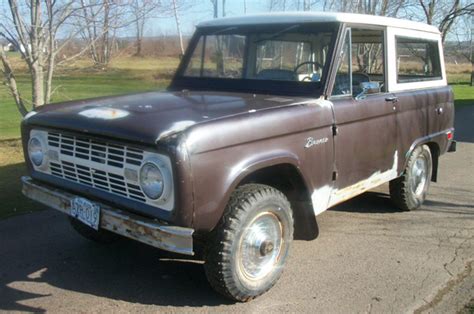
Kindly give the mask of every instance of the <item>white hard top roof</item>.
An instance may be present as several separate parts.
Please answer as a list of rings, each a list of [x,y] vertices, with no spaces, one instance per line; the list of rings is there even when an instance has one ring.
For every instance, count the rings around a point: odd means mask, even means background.
[[[280,12],[248,15],[215,19],[206,21],[198,24],[197,27],[226,26],[237,26],[244,25],[267,24],[300,23],[335,22],[339,22],[370,25],[377,25],[410,29],[439,34],[439,30],[434,26],[423,23],[400,19],[378,16],[361,14],[326,12],[299,12]]]

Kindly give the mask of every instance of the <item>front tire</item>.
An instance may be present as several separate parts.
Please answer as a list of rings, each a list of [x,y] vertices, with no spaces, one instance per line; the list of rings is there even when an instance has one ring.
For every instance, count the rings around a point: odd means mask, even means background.
[[[284,195],[279,191],[269,186],[258,184],[247,184],[238,188],[231,197],[220,222],[211,235],[206,247],[205,256],[205,271],[210,284],[216,291],[233,300],[243,302],[248,301],[268,291],[277,281],[282,273],[293,236],[293,219],[290,204]]]
[[[430,149],[427,145],[422,145],[413,150],[413,151],[409,158],[404,172],[402,176],[389,182],[390,195],[393,202],[402,210],[413,210],[418,209],[425,200],[431,178],[432,170],[432,157]]]

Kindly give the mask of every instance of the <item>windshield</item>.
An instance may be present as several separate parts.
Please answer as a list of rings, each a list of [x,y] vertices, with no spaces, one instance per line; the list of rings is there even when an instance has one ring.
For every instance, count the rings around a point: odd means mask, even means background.
[[[211,84],[214,88],[259,90],[270,92],[269,88],[273,89],[277,86],[285,84],[285,90],[291,89],[294,91],[315,92],[320,89],[325,78],[326,65],[330,55],[337,27],[333,24],[295,24],[275,26],[231,27],[224,27],[220,29],[200,29],[191,42],[191,46],[177,76],[178,81],[192,83],[195,88],[197,82],[213,82],[206,87],[210,89]]]

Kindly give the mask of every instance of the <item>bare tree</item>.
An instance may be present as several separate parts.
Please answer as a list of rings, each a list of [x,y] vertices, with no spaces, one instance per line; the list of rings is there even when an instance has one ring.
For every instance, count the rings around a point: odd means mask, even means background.
[[[442,39],[443,43],[456,20],[460,17],[467,15],[472,16],[474,13],[474,5],[472,2],[462,3],[461,0],[418,0],[418,5],[422,8],[425,18],[426,23],[437,26],[442,34]]]
[[[82,37],[88,44],[90,55],[93,61],[96,66],[103,65],[107,65],[110,59],[111,44],[109,35],[111,30],[110,19],[110,0],[104,0],[103,5],[104,5],[102,10],[100,10],[92,4],[97,2],[93,0],[80,0],[82,5],[82,14],[79,18],[77,23],[79,28],[82,23],[87,22],[87,27],[83,28],[81,33]]]
[[[460,56],[472,64],[474,62],[473,57],[473,50],[472,33],[474,25],[472,23],[473,17],[469,15],[466,15],[459,18],[452,32],[453,34],[453,43],[456,49],[456,55]]]
[[[177,32],[179,40],[181,55],[183,55],[185,50],[184,43],[182,27],[181,22],[181,12],[185,12],[191,10],[195,4],[193,0],[169,0],[167,1],[163,1],[159,2],[160,11],[161,12],[157,15],[167,17],[171,16],[175,19],[176,27]]]
[[[114,48],[117,42],[117,31],[125,28],[131,25],[135,22],[135,17],[132,10],[132,6],[127,2],[112,0],[80,0],[82,10],[80,15],[76,21],[76,28],[81,30],[80,34],[85,42],[89,50],[91,58],[95,66],[100,67],[107,67],[111,59],[114,52]]]
[[[211,3],[213,8],[213,18],[218,18],[219,16],[219,0],[210,0]],[[226,15],[226,0],[221,0],[221,17],[225,17]],[[244,11],[246,11],[246,4],[244,1]]]
[[[322,0],[322,6],[323,10],[358,13],[375,15],[395,17],[399,15],[400,10],[404,8],[408,5],[408,0],[382,0],[378,1],[372,0],[356,0],[358,1],[346,0],[339,1],[331,0]]]
[[[22,60],[26,63],[31,79],[32,85],[31,104],[33,109],[46,103],[50,102],[52,93],[52,82],[54,70],[57,63],[56,58],[58,53],[78,34],[73,31],[69,33],[64,29],[67,21],[81,9],[75,0],[34,0],[20,4],[15,0],[8,0],[8,12],[0,19],[0,36],[12,43],[21,54]],[[13,67],[5,54],[0,55],[3,67],[2,71],[4,79],[21,114],[25,115],[28,110],[23,97],[18,89]],[[61,28],[65,31],[58,41],[58,33]]]
[[[17,108],[22,116],[24,116],[29,112],[25,105],[22,98],[17,86],[16,80],[13,69],[8,59],[2,45],[0,48],[0,57],[3,65],[3,69],[1,70],[5,80],[5,85],[7,85],[16,104]]]
[[[450,45],[446,46],[450,50],[449,54],[453,55],[457,59],[459,56],[461,60],[468,61],[471,65],[471,76],[470,83],[472,87],[474,84],[474,65],[473,28],[473,16],[469,15],[464,15],[459,18],[455,23],[451,32],[453,36],[450,41]],[[457,60],[454,61],[457,63]]]
[[[311,11],[311,1],[309,0],[304,0],[303,3],[303,11]]]
[[[175,18],[176,25],[179,39],[181,54],[184,55],[184,49],[183,38],[180,21],[179,15],[178,8],[177,0],[172,0],[173,9],[173,13]]]
[[[211,3],[213,7],[213,18],[218,18],[218,0],[210,0]]]
[[[302,0],[268,0],[268,10],[271,11],[279,11],[296,10],[300,10],[300,1]],[[318,1],[312,0],[314,1],[304,0],[305,3],[310,7]]]
[[[225,68],[224,53],[226,44],[222,37],[220,36],[216,36],[216,71],[222,76],[225,72]],[[219,15],[219,0],[210,0],[213,7],[213,17],[218,19]],[[222,6],[221,17],[225,17],[226,15],[226,9],[225,11],[226,1],[222,0],[221,3]]]
[[[160,1],[152,0],[132,0],[130,4],[131,10],[133,17],[135,26],[136,36],[136,49],[135,56],[142,56],[142,45],[145,28],[146,21],[155,13],[156,9],[160,7],[161,3]]]

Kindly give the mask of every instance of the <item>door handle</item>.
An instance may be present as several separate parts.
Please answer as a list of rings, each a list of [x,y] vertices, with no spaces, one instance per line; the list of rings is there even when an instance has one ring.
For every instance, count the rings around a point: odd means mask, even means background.
[[[440,115],[443,113],[443,109],[444,108],[440,107],[436,109],[437,114]]]
[[[398,97],[394,96],[388,96],[390,97],[386,97],[385,100],[385,101],[395,103],[399,102],[398,101]]]

